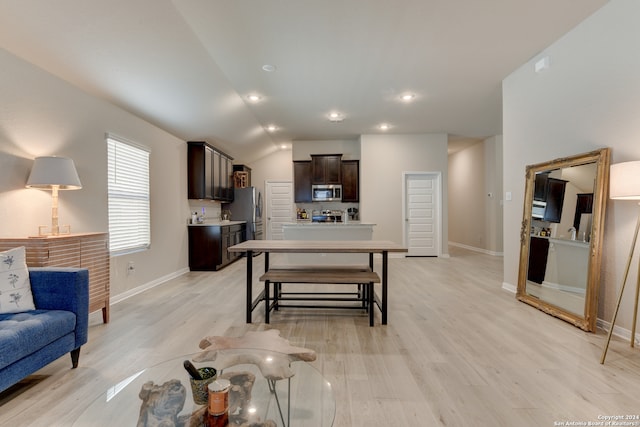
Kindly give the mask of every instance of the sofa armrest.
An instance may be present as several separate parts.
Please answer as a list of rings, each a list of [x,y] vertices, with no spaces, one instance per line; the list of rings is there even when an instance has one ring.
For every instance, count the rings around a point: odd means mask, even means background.
[[[73,311],[76,315],[76,328],[75,332],[76,342],[76,348],[87,342],[88,328],[89,286],[88,269],[55,267],[30,267],[29,274],[34,301],[36,309]]]

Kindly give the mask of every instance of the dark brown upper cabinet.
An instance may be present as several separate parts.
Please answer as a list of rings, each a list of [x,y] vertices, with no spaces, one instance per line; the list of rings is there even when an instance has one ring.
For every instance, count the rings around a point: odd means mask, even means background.
[[[297,203],[305,203],[312,202],[311,181],[311,161],[293,161],[294,177],[294,201]]]
[[[546,206],[544,214],[543,221],[559,223],[561,219],[566,184],[565,180],[558,179],[550,177],[548,173],[538,173],[535,177],[533,199],[536,200],[546,202]]]
[[[188,165],[188,199],[208,199],[229,202],[233,200],[233,182],[232,175],[233,171],[232,158],[218,150],[214,147],[203,141],[189,141],[187,157]]]
[[[341,162],[342,188],[342,202],[359,202],[359,160],[344,160]]]
[[[547,184],[549,176],[549,173],[539,173],[535,175],[534,192],[533,199],[537,201],[542,201],[546,202],[547,188]]]
[[[590,214],[593,213],[593,203],[594,193],[582,193],[577,195],[576,211],[575,209],[573,226],[578,230],[580,225],[582,214],[586,213]]]
[[[333,154],[331,155],[311,155],[311,184],[341,184],[341,172],[342,154]]]
[[[563,206],[566,183],[568,181],[552,178],[548,178],[547,187],[546,207],[544,217],[544,221],[558,223],[561,221]]]

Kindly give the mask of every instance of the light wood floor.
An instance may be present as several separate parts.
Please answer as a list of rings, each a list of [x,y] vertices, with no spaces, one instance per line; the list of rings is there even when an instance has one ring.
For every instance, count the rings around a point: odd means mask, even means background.
[[[597,422],[601,416],[640,414],[640,349],[630,349],[627,343],[614,338],[605,365],[598,364],[605,336],[603,331],[591,335],[515,300],[515,295],[502,290],[502,259],[451,247],[451,258],[406,258],[390,260],[390,282],[389,325],[380,327],[380,314],[376,312],[376,326],[370,329],[366,315],[350,311],[289,310],[274,314],[270,326],[263,323],[262,305],[254,314],[254,324],[244,324],[244,258],[218,273],[190,273],[111,307],[111,323],[103,326],[97,314],[92,315],[88,343],[83,347],[78,370],[71,370],[68,355],[44,368],[19,386],[0,396],[0,426],[70,426],[83,409],[113,383],[142,368],[187,353],[197,352],[200,338],[207,335],[239,336],[249,330],[277,329],[294,344],[315,349],[319,357],[313,364],[332,383],[337,404],[335,426],[553,426],[566,421]],[[263,256],[258,256],[254,265],[257,278],[262,270]]]

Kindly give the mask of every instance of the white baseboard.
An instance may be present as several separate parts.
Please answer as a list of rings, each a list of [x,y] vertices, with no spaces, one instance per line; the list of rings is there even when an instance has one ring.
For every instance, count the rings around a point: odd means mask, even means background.
[[[613,335],[624,340],[629,343],[630,343],[631,334],[630,330],[618,326],[614,326]],[[598,318],[596,324],[597,328],[601,329],[608,333],[611,323],[602,319]],[[634,346],[640,346],[640,334],[636,333],[634,342]]]
[[[125,292],[117,295],[110,298],[110,305],[114,305],[127,299],[138,294],[155,287],[160,285],[172,279],[180,276],[190,271],[187,267],[156,279],[152,281]]]
[[[567,292],[584,296],[586,292],[586,289],[577,287],[563,285],[548,281],[544,280],[541,285],[543,287],[556,290]]]
[[[487,250],[488,249],[479,248],[463,244],[449,241],[448,244],[451,246],[459,247],[465,249],[490,255],[495,256],[504,256],[504,252],[498,252]]]
[[[613,335],[626,341],[630,343],[631,331],[629,330],[615,325],[612,336]],[[596,327],[603,330],[608,333],[611,323],[599,318],[597,318]],[[503,281],[502,285],[502,289],[510,292],[515,294],[518,288],[514,285]],[[640,333],[636,333],[635,342],[635,346],[640,346]]]
[[[502,285],[502,289],[510,292],[514,294],[516,294],[517,290],[517,286],[514,285],[506,282],[503,282]]]

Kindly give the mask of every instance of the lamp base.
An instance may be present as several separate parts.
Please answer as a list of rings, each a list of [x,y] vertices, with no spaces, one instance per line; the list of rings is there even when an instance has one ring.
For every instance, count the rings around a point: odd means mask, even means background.
[[[67,235],[71,233],[70,225],[63,225],[57,228],[59,230],[53,230],[49,231],[50,226],[42,225],[38,227],[38,237],[44,237],[62,235]]]

